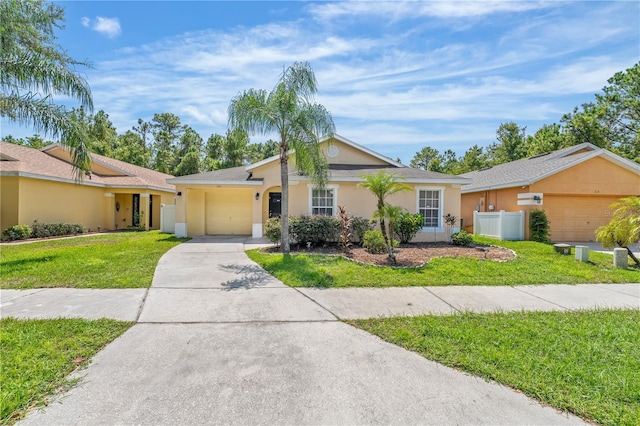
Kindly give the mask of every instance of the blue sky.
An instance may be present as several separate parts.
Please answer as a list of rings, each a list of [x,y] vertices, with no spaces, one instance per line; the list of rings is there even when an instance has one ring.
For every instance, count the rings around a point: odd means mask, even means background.
[[[441,1],[429,2],[295,2],[279,1],[241,2],[68,1],[59,3],[66,9],[66,29],[59,33],[59,43],[76,59],[91,61],[93,69],[82,69],[92,89],[95,109],[107,112],[120,134],[131,128],[139,118],[150,121],[154,113],[173,112],[206,139],[213,133],[226,133],[227,107],[232,97],[249,88],[272,89],[283,67],[297,61],[310,61],[320,85],[317,100],[331,111],[339,134],[406,164],[420,148],[428,145],[442,151],[450,148],[460,154],[474,144],[485,146],[495,141],[495,131],[502,122],[515,121],[532,134],[543,124],[557,122],[563,114],[594,98],[614,73],[629,68],[640,59],[640,1],[603,2],[587,1],[558,2],[486,1],[462,2]],[[1,134],[21,137],[33,134],[31,129],[2,121]],[[256,136],[252,141],[262,141],[267,138]]]

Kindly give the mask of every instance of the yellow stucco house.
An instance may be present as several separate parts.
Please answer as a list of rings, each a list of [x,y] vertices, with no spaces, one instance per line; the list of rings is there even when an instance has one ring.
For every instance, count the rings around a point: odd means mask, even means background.
[[[161,173],[96,154],[91,154],[91,170],[79,181],[75,179],[69,151],[58,144],[51,145],[39,150],[0,141],[0,231],[17,224],[31,224],[35,221],[46,223],[60,222],[67,223],[79,223],[94,231],[124,229],[134,224],[135,219],[147,229],[158,229],[160,225],[160,204],[174,204],[175,187],[165,181],[173,176]]]
[[[528,238],[528,226],[529,212],[534,209],[544,209],[550,223],[550,237],[552,241],[587,242],[595,240],[595,232],[598,227],[607,224],[611,218],[610,205],[621,198],[640,195],[640,165],[589,143],[585,143],[575,146],[461,175],[473,180],[462,187],[462,214],[466,230],[473,233],[473,212],[505,211],[510,212],[525,211],[525,238]]]
[[[376,173],[381,169],[405,178],[404,182],[411,186],[413,190],[395,194],[388,200],[391,204],[401,206],[413,213],[420,212],[425,218],[424,228],[414,240],[421,241],[447,240],[443,218],[446,213],[460,216],[460,189],[463,184],[470,183],[470,179],[410,168],[336,134],[332,140],[325,139],[321,140],[321,148],[329,165],[329,181],[323,190],[318,190],[308,177],[299,175],[295,170],[295,166],[290,163],[289,186],[289,216],[320,214],[336,215],[339,205],[344,206],[349,214],[369,218],[375,209],[376,200],[368,190],[359,186],[363,175]],[[280,164],[278,155],[250,165],[179,177],[167,180],[176,186],[177,195],[175,218],[175,236],[222,235],[229,234],[250,235],[256,238],[263,236],[263,226],[269,218],[280,214],[281,199]],[[290,160],[295,161],[293,153]]]

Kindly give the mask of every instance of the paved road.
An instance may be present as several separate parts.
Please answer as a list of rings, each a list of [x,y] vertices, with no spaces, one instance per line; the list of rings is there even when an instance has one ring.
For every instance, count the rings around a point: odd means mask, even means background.
[[[21,424],[31,425],[60,424],[414,424],[582,424],[580,419],[547,408],[511,389],[473,377],[428,360],[340,322],[336,316],[370,316],[369,312],[392,314],[396,312],[419,313],[418,305],[442,313],[473,307],[486,289],[474,288],[475,294],[465,293],[463,288],[409,289],[405,294],[391,288],[368,293],[355,288],[336,291],[288,288],[245,257],[243,239],[200,238],[173,248],[160,259],[151,289],[124,293],[101,293],[103,305],[113,305],[138,319],[138,323],[98,354],[88,368],[80,372],[83,382],[44,410],[32,412]],[[555,294],[543,288],[500,288],[508,309],[542,306],[547,310],[601,304],[606,296],[624,305],[637,303],[640,286],[580,286],[586,301],[575,301],[577,293],[564,286]],[[50,297],[45,289],[21,293],[2,291],[3,317],[13,311],[30,316],[46,316],[45,309],[25,302],[31,297]],[[367,308],[382,297],[395,302],[367,312]],[[82,299],[82,293],[71,289],[65,300]],[[67,306],[65,315],[79,315],[79,311]]]

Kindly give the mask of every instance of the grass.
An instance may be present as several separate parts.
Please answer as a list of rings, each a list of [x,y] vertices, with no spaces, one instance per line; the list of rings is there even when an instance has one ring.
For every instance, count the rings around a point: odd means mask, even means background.
[[[613,268],[612,256],[602,253],[590,252],[590,263],[583,263],[570,256],[566,256],[555,253],[551,245],[527,241],[499,241],[477,238],[477,242],[487,243],[511,249],[517,253],[517,258],[506,262],[499,262],[466,258],[441,258],[433,259],[424,267],[399,269],[384,267],[361,265],[338,256],[331,256],[308,254],[285,255],[264,253],[257,250],[247,251],[249,257],[286,284],[293,287],[381,287],[468,285],[568,284],[587,283],[627,283],[640,282],[640,269],[632,268],[625,270]]]
[[[19,320],[9,318],[0,320],[0,381],[2,385],[0,392],[0,424],[10,424],[22,418],[28,408],[45,404],[50,396],[60,390],[66,389],[76,382],[65,377],[76,368],[86,366],[92,356],[113,340],[126,331],[133,323],[103,319],[95,321],[76,319],[36,320]]]
[[[150,286],[155,268],[160,257],[167,251],[187,239],[180,239],[155,231],[148,232],[123,232],[67,239],[55,239],[27,244],[3,245],[0,251],[0,289],[22,289],[52,287],[92,288],[142,288]]]
[[[446,365],[519,389],[527,395],[550,405],[604,425],[640,425],[640,356],[638,350],[640,339],[640,310],[611,310],[610,311],[540,312],[497,314],[476,314],[468,313],[451,316],[427,316],[421,317],[360,320],[348,322],[386,340]]]

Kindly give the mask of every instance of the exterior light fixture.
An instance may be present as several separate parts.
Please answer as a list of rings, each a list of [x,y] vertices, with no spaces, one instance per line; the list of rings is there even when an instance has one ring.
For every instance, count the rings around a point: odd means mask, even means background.
[[[255,196],[255,200],[259,200],[260,195],[259,192],[256,192]]]

